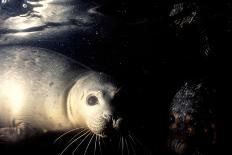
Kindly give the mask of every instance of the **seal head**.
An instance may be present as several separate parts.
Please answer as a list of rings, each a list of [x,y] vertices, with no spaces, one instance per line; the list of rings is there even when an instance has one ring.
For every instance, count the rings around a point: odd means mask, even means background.
[[[175,152],[175,153],[183,155],[184,154],[203,154],[208,151],[207,148],[215,143],[216,139],[215,122],[214,123],[215,118],[213,110],[212,102],[210,92],[208,88],[202,83],[198,84],[192,83],[186,83],[176,94],[173,99],[172,103],[170,107],[170,114],[169,118],[170,120],[169,129],[170,133],[169,138],[169,148]]]
[[[118,90],[116,86],[108,76],[102,73],[94,72],[90,72],[85,75],[77,81],[70,91],[67,100],[67,109],[68,117],[74,126],[81,126],[87,128],[95,134],[105,137],[111,130],[115,128],[115,129],[119,127],[119,123],[122,119],[116,116],[114,106],[112,102],[113,99]]]

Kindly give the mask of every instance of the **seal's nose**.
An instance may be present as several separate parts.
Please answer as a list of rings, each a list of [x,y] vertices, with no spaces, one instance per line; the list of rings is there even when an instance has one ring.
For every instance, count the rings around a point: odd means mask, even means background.
[[[107,120],[108,121],[112,120],[113,116],[113,115],[107,112],[103,112],[103,118]]]

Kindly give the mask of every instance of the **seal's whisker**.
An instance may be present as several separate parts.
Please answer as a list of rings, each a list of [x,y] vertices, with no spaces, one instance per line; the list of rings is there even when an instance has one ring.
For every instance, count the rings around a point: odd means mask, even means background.
[[[138,145],[142,147],[141,148],[145,151],[149,151],[148,150],[142,143],[134,134],[130,132],[129,136],[131,137],[135,144],[137,142]]]
[[[122,155],[124,154],[124,140],[122,135]]]
[[[89,146],[94,136],[94,134],[92,134],[92,136],[85,150],[84,155],[86,154]]]
[[[87,132],[81,136],[77,138],[67,145],[64,149],[59,155],[62,155],[72,144],[82,137],[88,133],[90,133],[90,131]]]
[[[82,140],[74,150],[72,153],[72,155],[76,154],[75,153],[78,149],[81,144],[85,141],[87,137],[90,137],[88,136],[92,134],[90,130],[88,133]]]
[[[123,150],[124,152],[123,145],[123,140],[121,136],[121,154],[123,155]]]
[[[135,141],[137,141],[138,144],[144,148],[144,147],[141,141],[132,133],[131,132],[132,135],[130,136],[133,136]]]
[[[130,133],[129,136],[129,137],[132,141],[135,146],[136,146],[136,143],[134,139]]]
[[[54,144],[55,143],[60,139],[69,133],[75,131],[79,129],[82,129],[84,127],[79,127],[81,128],[76,128],[68,131],[64,133],[54,140]]]
[[[101,146],[101,138],[98,134],[98,140],[100,153],[102,155]]]
[[[121,153],[122,155],[122,146],[121,137],[120,135],[119,144],[119,150]]]
[[[68,142],[69,143],[78,136],[81,136],[89,131],[89,130],[85,128],[78,133],[73,136]]]
[[[95,155],[96,151],[96,148],[97,136],[98,135],[94,134],[95,135],[95,139],[94,150],[94,155]]]
[[[128,139],[124,138],[127,150],[128,155],[130,154],[130,153],[127,140]]]
[[[130,141],[132,141],[129,137],[128,141],[129,145],[130,145],[134,155],[136,155],[136,152],[133,144],[131,143],[134,143]]]

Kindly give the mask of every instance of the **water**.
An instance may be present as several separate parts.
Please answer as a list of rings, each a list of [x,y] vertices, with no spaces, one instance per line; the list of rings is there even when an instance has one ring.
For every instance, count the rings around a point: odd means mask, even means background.
[[[94,39],[104,36],[106,31],[103,31],[104,26],[103,24],[106,18],[104,15],[96,10],[101,6],[93,1],[88,2],[83,0],[0,0],[0,46],[5,45],[13,45],[17,44],[22,45],[36,46],[40,46],[48,48],[55,48],[59,52],[63,52],[58,48],[63,47],[70,48],[70,44],[74,42],[77,44],[74,46],[83,46],[87,44],[91,44]]]
[[[173,19],[169,17],[170,12],[173,7],[166,1],[159,2],[151,1],[133,1],[130,5],[130,18],[126,14],[127,3],[120,3],[127,0],[16,0],[0,0],[0,47],[14,45],[43,47],[70,56],[92,68],[112,74],[122,81],[129,87],[128,93],[130,97],[126,96],[125,111],[129,111],[132,124],[140,129],[136,128],[138,136],[148,147],[153,149],[156,154],[166,154],[161,152],[166,149],[165,144],[167,134],[168,106],[176,92],[183,83],[189,80],[205,77],[209,77],[212,86],[223,83],[225,76],[221,76],[223,80],[217,79],[217,75],[221,75],[216,68],[222,67],[216,58],[217,54],[226,49],[225,42],[227,43],[224,27],[228,29],[229,26],[223,23],[224,17],[229,18],[226,11],[220,7],[219,3],[209,5],[201,4],[201,15],[202,19],[200,27],[204,27],[209,35],[209,39],[215,49],[212,57],[202,56],[202,52],[198,50],[202,46],[199,42],[199,28],[193,24],[181,31],[173,26]],[[40,150],[36,147],[44,143],[44,146],[41,153],[52,149],[53,145],[47,144],[51,140],[50,136],[41,137],[40,142],[33,141],[32,146],[32,150]],[[103,1],[110,6],[103,11],[101,9]],[[224,111],[223,105],[219,104],[219,111]],[[225,105],[229,102],[221,102]],[[10,147],[7,151],[12,150]],[[114,18],[118,18],[116,22]],[[224,118],[223,114],[220,118]]]

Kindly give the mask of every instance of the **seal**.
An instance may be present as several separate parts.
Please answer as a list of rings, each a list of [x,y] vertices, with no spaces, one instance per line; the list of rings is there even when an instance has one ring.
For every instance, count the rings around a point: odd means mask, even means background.
[[[116,115],[114,106],[112,102],[118,90],[117,86],[110,76],[100,72],[96,72],[89,68],[65,56],[46,49],[32,47],[13,46],[9,47],[2,47],[0,50],[0,101],[0,140],[8,142],[17,142],[31,136],[41,132],[52,131],[66,131],[82,127],[88,129],[94,134],[103,137],[108,135],[109,131],[120,128],[120,122],[122,119]]]
[[[205,82],[186,82],[178,91],[175,95],[172,102],[170,106],[170,114],[169,119],[170,117],[169,131],[170,131],[168,143],[169,148],[176,153],[182,155],[188,154],[189,155],[193,155],[198,154],[202,155],[207,154],[211,154],[210,152],[215,146],[217,138],[216,130],[215,113],[213,101],[213,92],[209,88]]]

